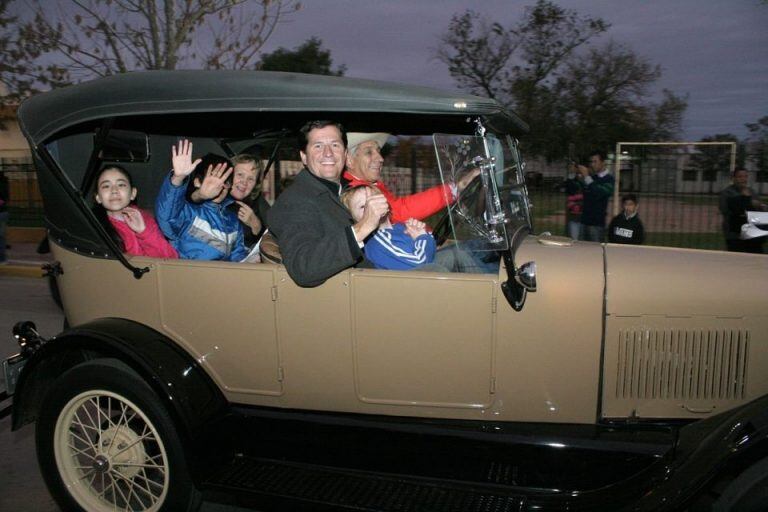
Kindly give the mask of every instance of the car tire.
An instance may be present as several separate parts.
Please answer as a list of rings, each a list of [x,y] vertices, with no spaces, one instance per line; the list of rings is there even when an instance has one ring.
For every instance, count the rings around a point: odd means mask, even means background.
[[[183,449],[172,420],[157,395],[135,372],[117,360],[98,359],[81,364],[69,370],[56,381],[42,403],[36,429],[36,444],[38,461],[44,478],[53,497],[63,510],[80,510],[95,512],[118,510],[157,511],[193,511],[199,508],[201,500],[200,493],[195,487],[187,469]]]
[[[733,511],[746,512],[764,512],[768,507],[768,456],[753,464],[743,472],[726,487],[712,507],[712,512],[729,512]]]

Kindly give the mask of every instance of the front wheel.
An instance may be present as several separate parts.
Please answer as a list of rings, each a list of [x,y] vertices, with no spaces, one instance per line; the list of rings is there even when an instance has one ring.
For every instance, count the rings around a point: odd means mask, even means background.
[[[63,375],[54,385],[43,402],[35,431],[38,460],[48,488],[62,509],[95,512],[121,510],[149,512],[165,510],[182,511],[196,510],[200,502],[199,493],[192,483],[187,471],[182,448],[171,419],[156,395],[140,377],[122,364],[106,360],[95,360],[76,366]]]

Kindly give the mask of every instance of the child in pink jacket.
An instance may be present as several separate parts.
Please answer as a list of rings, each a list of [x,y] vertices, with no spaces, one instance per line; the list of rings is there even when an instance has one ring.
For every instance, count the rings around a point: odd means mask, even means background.
[[[178,258],[177,252],[164,237],[152,216],[136,207],[133,203],[137,194],[137,189],[133,186],[130,174],[122,167],[115,165],[109,165],[102,168],[96,181],[95,201],[100,207],[96,207],[95,212],[107,231],[124,252],[130,255],[145,256],[160,258]]]

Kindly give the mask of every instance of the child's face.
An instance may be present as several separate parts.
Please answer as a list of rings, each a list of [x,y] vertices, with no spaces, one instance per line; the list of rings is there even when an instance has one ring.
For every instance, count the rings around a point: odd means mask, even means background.
[[[257,169],[254,162],[245,162],[243,163],[239,163],[234,166],[232,187],[230,190],[230,195],[237,200],[242,200],[248,197],[251,193],[256,183]]]
[[[101,204],[108,212],[119,212],[129,205],[132,200],[136,197],[137,190],[131,186],[126,176],[119,171],[114,169],[108,169],[101,174],[98,179],[95,198],[97,203]]]
[[[623,202],[623,207],[625,214],[630,216],[634,214],[637,210],[637,203],[634,203],[636,202],[629,200],[627,200]]]

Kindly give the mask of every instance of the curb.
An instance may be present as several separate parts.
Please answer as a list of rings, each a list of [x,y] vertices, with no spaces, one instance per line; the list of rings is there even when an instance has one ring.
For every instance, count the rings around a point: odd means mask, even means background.
[[[0,276],[36,278],[43,278],[42,262],[38,265],[25,265],[9,264],[0,266]]]

